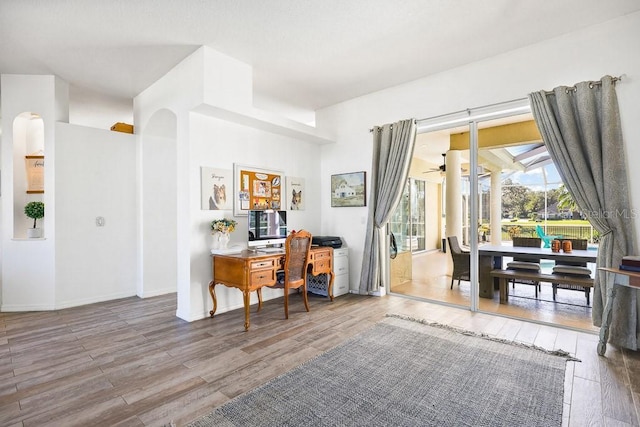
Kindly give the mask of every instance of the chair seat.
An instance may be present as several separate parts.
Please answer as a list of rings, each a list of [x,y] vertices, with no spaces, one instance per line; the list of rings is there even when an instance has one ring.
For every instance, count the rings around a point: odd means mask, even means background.
[[[526,270],[540,271],[541,269],[540,264],[532,262],[520,261],[513,261],[508,263],[507,264],[507,269]]]
[[[580,266],[569,266],[562,265],[553,267],[553,273],[564,274],[576,275],[583,276],[591,276],[591,271],[589,268]]]

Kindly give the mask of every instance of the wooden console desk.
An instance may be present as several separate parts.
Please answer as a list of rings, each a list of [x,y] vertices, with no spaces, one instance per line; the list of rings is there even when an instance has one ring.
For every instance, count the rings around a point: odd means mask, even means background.
[[[278,271],[283,269],[285,252],[283,251],[275,253],[265,253],[245,251],[239,254],[219,255],[212,255],[212,269],[213,279],[209,283],[209,290],[213,303],[213,308],[210,312],[210,316],[213,317],[217,308],[215,289],[216,283],[239,289],[243,292],[243,298],[245,318],[245,331],[249,329],[250,323],[250,295],[251,291],[257,291],[259,301],[258,312],[262,305],[262,296],[261,287],[275,285]],[[307,270],[315,276],[322,274],[330,274],[328,289],[329,298],[333,301],[333,283],[334,279],[333,262],[333,249],[329,247],[311,247],[310,262]]]

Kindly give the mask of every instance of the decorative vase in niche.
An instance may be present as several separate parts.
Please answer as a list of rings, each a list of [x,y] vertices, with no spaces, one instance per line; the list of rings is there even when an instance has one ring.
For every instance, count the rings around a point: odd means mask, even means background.
[[[42,229],[40,228],[28,228],[27,231],[27,237],[30,238],[42,238]]]
[[[218,244],[219,242],[218,248],[221,249],[227,249],[228,244],[230,239],[229,233],[220,232],[219,234],[218,232]]]

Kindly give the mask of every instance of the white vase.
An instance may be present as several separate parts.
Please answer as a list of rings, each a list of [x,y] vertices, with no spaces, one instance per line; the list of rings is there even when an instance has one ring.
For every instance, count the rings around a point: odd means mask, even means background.
[[[42,236],[42,229],[40,228],[28,228],[27,231],[27,237],[30,238],[41,238]]]
[[[219,244],[220,246],[219,239],[219,232],[216,232],[211,234],[211,249],[216,250],[214,249],[219,249]]]
[[[227,249],[230,238],[230,237],[229,233],[219,233],[219,240],[218,238],[219,245],[219,249]]]

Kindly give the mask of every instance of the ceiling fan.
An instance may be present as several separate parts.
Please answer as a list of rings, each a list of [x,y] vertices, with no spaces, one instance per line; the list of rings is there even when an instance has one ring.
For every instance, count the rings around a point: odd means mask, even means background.
[[[425,173],[430,173],[437,172],[442,173],[446,172],[446,153],[442,153],[443,160],[443,164],[436,168],[430,168],[429,170],[422,172]]]
[[[441,165],[436,168],[430,168],[429,170],[422,172],[425,173],[432,173],[437,172],[441,174],[442,176],[446,171],[446,153],[442,153],[443,161],[442,165]],[[461,173],[464,173],[463,174],[467,172],[467,170],[463,168],[461,168]]]

